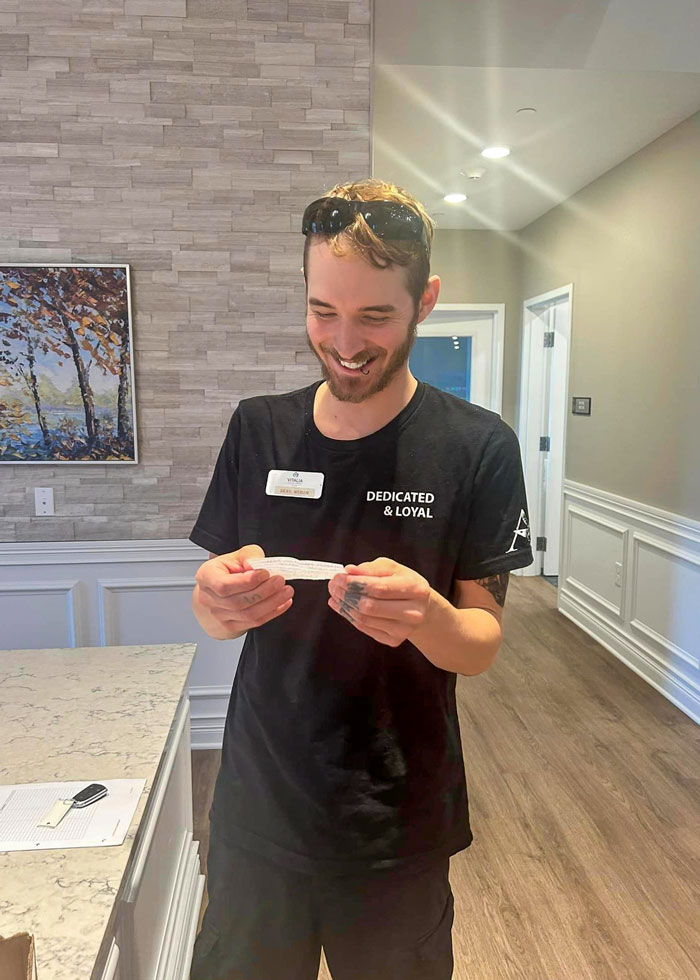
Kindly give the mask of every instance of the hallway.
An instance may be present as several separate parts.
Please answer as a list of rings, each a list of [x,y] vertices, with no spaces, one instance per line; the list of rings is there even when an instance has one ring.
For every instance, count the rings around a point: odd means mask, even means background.
[[[504,616],[504,641],[494,666],[481,676],[458,678],[457,692],[474,843],[451,859],[450,879],[455,898],[454,980],[696,980],[700,975],[700,727],[556,609],[556,591],[544,578],[511,576]],[[207,815],[220,755],[219,751],[192,752],[195,832],[205,868],[208,843]],[[318,980],[329,980],[323,960]]]

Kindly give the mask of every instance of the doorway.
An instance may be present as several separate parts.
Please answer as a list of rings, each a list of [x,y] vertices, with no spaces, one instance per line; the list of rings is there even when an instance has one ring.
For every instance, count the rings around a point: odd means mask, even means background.
[[[428,316],[417,326],[417,337],[408,360],[411,372],[416,378],[471,402],[501,414],[502,410],[503,348],[505,304],[437,304]]]
[[[518,570],[516,574],[545,576],[558,585],[568,397],[568,383],[571,334],[573,285],[569,284],[524,301],[523,309],[523,340],[521,364],[519,426],[518,432],[521,448],[535,562],[527,568]]]

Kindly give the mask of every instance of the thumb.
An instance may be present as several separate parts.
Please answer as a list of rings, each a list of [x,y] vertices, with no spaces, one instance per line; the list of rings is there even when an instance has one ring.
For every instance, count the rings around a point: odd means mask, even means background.
[[[227,555],[223,556],[227,569],[231,572],[239,572],[245,570],[251,570],[251,566],[247,563],[246,559],[255,558],[265,558],[265,553],[261,546],[257,544],[249,544]]]
[[[393,570],[393,562],[388,558],[380,557],[372,561],[362,563],[358,565],[351,564],[345,565],[345,570],[348,574],[371,575],[375,575],[379,576],[392,574]]]

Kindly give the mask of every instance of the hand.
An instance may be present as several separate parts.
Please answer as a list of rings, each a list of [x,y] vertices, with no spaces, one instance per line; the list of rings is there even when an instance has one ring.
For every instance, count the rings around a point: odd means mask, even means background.
[[[386,557],[380,557],[372,561],[357,565],[345,565],[346,572],[335,575],[329,582],[329,606],[350,621],[356,628],[382,643],[396,647],[409,638],[424,621],[429,612],[431,600],[431,588],[427,580],[417,572]]]
[[[254,544],[245,546],[234,552],[212,558],[202,564],[195,575],[197,586],[196,594],[199,606],[220,639],[239,636],[243,632],[266,623],[287,611],[291,606],[294,589],[286,584],[283,575],[271,575],[267,569],[252,569],[247,558],[265,557],[262,547]]]

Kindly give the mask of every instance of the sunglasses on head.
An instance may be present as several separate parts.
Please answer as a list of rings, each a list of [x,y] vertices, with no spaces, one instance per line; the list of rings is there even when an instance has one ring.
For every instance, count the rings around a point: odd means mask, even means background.
[[[323,197],[309,204],[305,210],[302,221],[302,232],[305,236],[310,233],[328,235],[335,234],[352,223],[357,213],[361,213],[371,230],[380,238],[392,240],[410,240],[419,242],[428,250],[428,240],[424,224],[420,216],[406,205],[392,201],[365,201],[349,200],[339,197]]]

